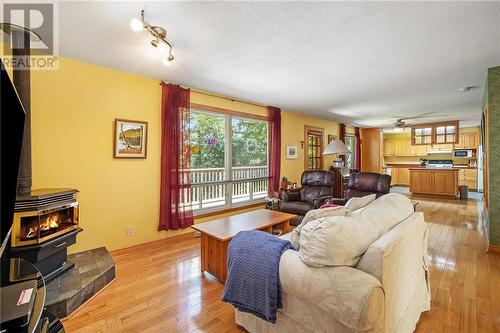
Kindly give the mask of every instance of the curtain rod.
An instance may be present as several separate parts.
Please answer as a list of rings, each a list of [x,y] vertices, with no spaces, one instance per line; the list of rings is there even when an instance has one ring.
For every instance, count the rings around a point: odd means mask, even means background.
[[[268,106],[261,104],[259,104],[254,102],[243,100],[241,100],[225,96],[219,95],[215,93],[211,93],[194,88],[182,86],[181,84],[181,87],[188,89],[189,89],[194,92],[208,96],[209,96],[228,99],[234,102],[238,102],[265,108]],[[162,80],[161,79],[160,84],[168,84],[170,83]]]

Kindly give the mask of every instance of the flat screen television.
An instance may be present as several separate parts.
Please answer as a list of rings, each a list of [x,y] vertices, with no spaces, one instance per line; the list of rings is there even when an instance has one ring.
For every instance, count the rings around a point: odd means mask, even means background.
[[[0,59],[1,80],[0,85],[0,147],[1,151],[0,182],[1,193],[0,200],[0,256],[3,257],[3,253],[9,241],[10,230],[12,225],[16,195],[21,149],[25,118],[25,112],[21,102],[4,66]]]

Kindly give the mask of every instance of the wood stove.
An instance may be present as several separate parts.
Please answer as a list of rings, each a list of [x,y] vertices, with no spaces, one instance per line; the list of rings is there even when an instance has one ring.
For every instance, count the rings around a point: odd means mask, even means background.
[[[73,267],[73,263],[67,261],[67,247],[76,242],[76,234],[83,230],[79,226],[79,204],[76,199],[77,189],[43,189],[31,191],[29,195],[17,197],[11,236],[11,253],[13,257],[18,257],[28,260],[38,268],[44,277],[47,283]]]

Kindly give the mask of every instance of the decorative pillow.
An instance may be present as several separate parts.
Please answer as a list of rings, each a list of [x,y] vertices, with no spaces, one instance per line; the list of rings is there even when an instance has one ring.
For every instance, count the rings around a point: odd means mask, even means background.
[[[376,194],[371,194],[366,196],[360,197],[354,197],[348,200],[346,204],[345,205],[346,209],[350,212],[360,209],[366,206],[372,202],[376,199]]]
[[[299,245],[299,257],[307,264],[314,267],[335,266],[355,266],[369,246],[392,228],[413,214],[413,206],[408,198],[400,194],[388,194],[377,199],[363,209],[355,211],[348,215],[327,217],[311,221],[303,226],[300,232]]]
[[[339,216],[348,214],[348,211],[342,206],[337,206],[333,207],[313,210],[307,212],[300,225],[299,225],[292,231],[290,240],[294,248],[298,250],[300,246],[299,241],[301,231],[304,226],[308,223],[317,219],[322,219],[326,217]]]

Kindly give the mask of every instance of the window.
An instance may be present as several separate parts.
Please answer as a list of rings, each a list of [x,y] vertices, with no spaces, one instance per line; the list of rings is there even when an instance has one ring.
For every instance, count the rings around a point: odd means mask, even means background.
[[[458,143],[458,123],[452,122],[448,123],[445,123],[437,125],[436,124],[434,128],[435,134],[435,138],[434,143],[439,144],[454,143]]]
[[[458,121],[450,121],[446,122],[436,123],[431,124],[412,126],[411,130],[412,136],[412,145],[419,145],[442,144],[449,144],[458,143],[459,133],[459,127]]]
[[[196,110],[191,110],[190,129],[190,141],[191,153],[190,166],[191,188],[190,194],[185,199],[185,204],[190,206],[195,213],[209,211],[213,211],[254,202],[267,196],[268,180],[268,123],[264,121],[226,114]]]
[[[317,170],[323,168],[323,160],[322,156],[323,148],[323,129],[305,126],[305,156],[304,154],[305,162],[305,170]]]
[[[424,126],[422,127],[412,127],[411,132],[412,130],[412,145],[430,144],[432,143],[432,126]]]
[[[345,155],[345,167],[351,170],[351,169],[355,169],[357,156],[356,155],[356,142],[355,137],[350,135],[346,135],[345,138],[345,144],[348,149],[351,153],[352,154],[349,154]]]

